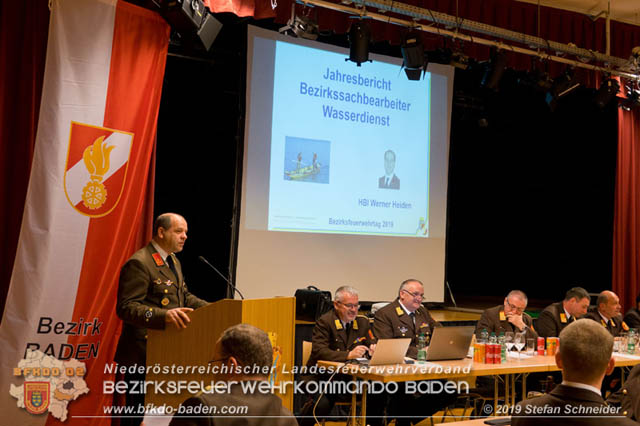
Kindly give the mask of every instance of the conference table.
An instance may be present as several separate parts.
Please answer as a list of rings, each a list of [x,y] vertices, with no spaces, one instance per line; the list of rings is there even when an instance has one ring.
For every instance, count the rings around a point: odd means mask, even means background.
[[[494,400],[492,412],[486,414],[499,416],[507,414],[507,408],[517,403],[515,388],[517,379],[522,377],[522,395],[526,397],[526,377],[531,373],[560,371],[553,356],[536,356],[516,358],[509,357],[506,363],[496,364],[488,364],[476,362],[469,358],[460,360],[442,361],[422,363],[373,366],[366,366],[326,361],[319,361],[318,364],[331,370],[339,369],[340,373],[352,376],[354,380],[363,381],[361,397],[361,415],[357,417],[356,408],[358,400],[358,395],[355,391],[352,395],[351,414],[353,425],[357,424],[360,418],[365,425],[366,413],[366,405],[367,383],[373,381],[382,383],[447,379],[452,380],[459,380],[471,377],[494,376]],[[640,356],[614,354],[615,363],[616,367],[632,367],[640,363]],[[504,382],[504,404],[499,406],[499,381]]]

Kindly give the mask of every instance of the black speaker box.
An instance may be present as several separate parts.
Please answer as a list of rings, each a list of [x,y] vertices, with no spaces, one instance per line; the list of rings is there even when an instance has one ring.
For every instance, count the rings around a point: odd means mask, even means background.
[[[168,0],[164,5],[162,14],[172,28],[179,32],[182,31],[192,31],[200,28],[208,13],[202,0]]]
[[[197,32],[199,38],[206,49],[208,51],[216,38],[223,25],[215,17],[208,13],[201,26]]]

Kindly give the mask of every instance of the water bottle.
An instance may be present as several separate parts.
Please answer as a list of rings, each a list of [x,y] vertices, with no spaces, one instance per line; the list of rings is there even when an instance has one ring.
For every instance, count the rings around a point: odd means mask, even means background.
[[[497,344],[497,339],[496,334],[495,332],[491,332],[488,343],[491,344]]]
[[[421,333],[418,338],[417,349],[417,360],[420,361],[426,361],[426,338],[424,333]]]
[[[636,340],[636,335],[635,328],[634,330],[633,328],[629,330],[627,338],[627,352],[630,354],[634,354],[635,350]]]
[[[425,324],[427,325],[422,329],[424,334],[425,334],[425,345],[428,346],[429,346],[430,342],[431,332],[429,324]]]
[[[484,328],[480,333],[479,343],[484,343],[485,345],[488,341],[489,334],[486,328]]]
[[[500,332],[500,333],[497,339],[498,343],[501,347],[501,363],[505,363],[506,361],[506,349],[505,336],[504,332]]]

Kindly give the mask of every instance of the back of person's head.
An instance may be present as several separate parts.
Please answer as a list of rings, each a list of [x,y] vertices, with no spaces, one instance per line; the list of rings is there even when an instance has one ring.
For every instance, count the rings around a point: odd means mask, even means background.
[[[580,287],[574,287],[569,290],[566,293],[564,300],[567,301],[571,300],[571,299],[575,298],[576,301],[580,301],[584,299],[585,298],[590,299],[590,295],[589,294],[584,288]]]
[[[234,357],[240,365],[253,368],[258,367],[262,368],[271,366],[273,359],[272,346],[268,336],[265,332],[252,325],[246,324],[237,324],[225,330],[220,338],[221,358]]]
[[[597,379],[604,374],[610,361],[613,347],[613,337],[600,323],[589,319],[581,319],[568,325],[560,334],[559,355],[562,361],[562,369],[566,377],[586,383]]]

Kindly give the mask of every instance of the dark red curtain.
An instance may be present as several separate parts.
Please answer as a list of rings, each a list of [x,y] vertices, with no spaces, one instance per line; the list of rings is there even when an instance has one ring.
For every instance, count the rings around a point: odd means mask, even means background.
[[[10,279],[19,235],[37,127],[44,68],[49,18],[49,11],[45,0],[22,0],[20,1],[0,1],[0,210],[0,312],[3,311]]]
[[[613,291],[618,294],[625,311],[635,305],[635,299],[640,289],[639,281],[640,277],[640,110],[626,111],[621,109],[619,113],[618,128],[618,145],[616,189],[614,222],[613,273]]]

